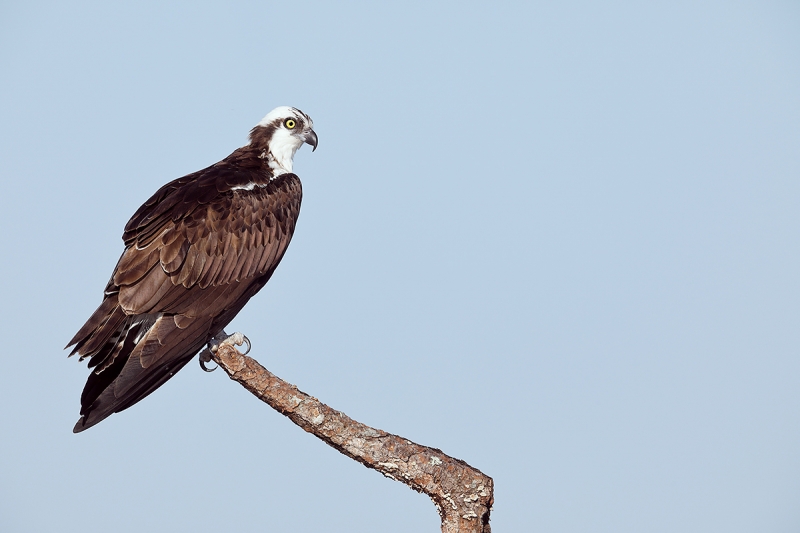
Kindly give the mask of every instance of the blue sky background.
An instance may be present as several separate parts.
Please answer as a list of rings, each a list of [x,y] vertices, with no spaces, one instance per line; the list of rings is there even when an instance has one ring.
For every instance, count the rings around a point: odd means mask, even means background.
[[[61,349],[94,309],[122,248],[121,232],[130,214],[163,183],[216,162],[245,142],[248,130],[275,105],[294,105],[313,116],[321,145],[298,152],[294,168],[304,181],[304,203],[294,241],[274,278],[231,325],[253,340],[253,355],[273,372],[356,419],[462,458],[496,479],[493,530],[565,532],[793,532],[800,529],[800,281],[800,6],[795,2],[413,2],[205,2],[61,3],[4,1],[0,6],[0,147],[3,365],[0,374],[0,531],[69,531],[438,531],[438,516],[427,498],[366,469],[306,434],[219,373],[205,374],[193,362],[156,394],[85,433],[72,435],[87,369]]]

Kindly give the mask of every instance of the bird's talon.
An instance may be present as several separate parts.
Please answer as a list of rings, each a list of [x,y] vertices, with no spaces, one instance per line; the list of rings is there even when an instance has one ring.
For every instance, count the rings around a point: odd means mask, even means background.
[[[208,372],[212,372],[218,368],[218,365],[213,368],[209,368],[204,365],[212,360],[212,349],[202,351],[199,356],[199,363],[203,371]]]
[[[251,350],[251,343],[247,337],[240,332],[236,332],[230,335],[222,331],[209,341],[208,350],[212,353],[217,353],[220,345],[225,344],[229,346],[238,346],[247,345],[243,355],[246,355]],[[206,362],[210,361],[210,354],[209,357]]]

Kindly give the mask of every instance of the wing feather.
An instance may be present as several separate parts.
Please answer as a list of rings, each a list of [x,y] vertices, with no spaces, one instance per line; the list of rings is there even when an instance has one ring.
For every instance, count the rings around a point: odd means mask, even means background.
[[[180,270],[174,278],[173,283],[182,285],[188,288],[192,285],[188,281],[192,274],[196,260],[197,260],[199,253],[197,246],[190,245],[187,251],[185,260]]]
[[[191,287],[197,284],[204,270],[204,267],[209,258],[204,251],[198,249],[196,257],[191,271],[184,285],[188,287]]]
[[[230,276],[229,283],[234,281],[239,282],[242,269],[250,256],[249,250],[245,249],[242,249],[232,270]]]
[[[179,271],[183,266],[191,244],[187,240],[180,238],[180,247],[177,254],[168,262],[161,262],[162,267],[165,272],[169,274],[172,274]]]
[[[221,255],[213,255],[206,263],[204,267],[204,271],[199,281],[198,286],[203,289],[206,289],[212,282],[222,266],[224,262],[224,257]]]
[[[165,185],[138,210],[127,224],[123,236],[126,248],[106,289],[106,299],[70,342],[81,357],[91,355],[94,367],[81,398],[81,418],[74,431],[81,431],[141,400],[166,381],[192,358],[211,336],[221,330],[266,282],[281,259],[292,236],[302,194],[299,178],[289,173],[253,190],[230,190],[258,180],[253,171],[222,163]]]
[[[69,354],[72,355],[76,353],[102,324],[106,322],[117,309],[118,303],[114,297],[106,297],[101,304],[91,316],[80,330],[79,330],[66,346],[76,345],[74,350]]]
[[[162,265],[167,272],[173,272],[181,265],[172,265],[180,253],[186,254],[185,246],[189,247],[185,238],[174,225],[168,231],[164,238],[162,238],[163,244],[160,248],[159,253],[159,258]]]
[[[127,316],[117,306],[108,316],[106,320],[98,327],[81,347],[82,358],[87,356],[93,358],[104,346],[115,338],[115,334],[127,318]],[[93,366],[97,365],[100,361],[93,361],[94,365],[89,364]]]

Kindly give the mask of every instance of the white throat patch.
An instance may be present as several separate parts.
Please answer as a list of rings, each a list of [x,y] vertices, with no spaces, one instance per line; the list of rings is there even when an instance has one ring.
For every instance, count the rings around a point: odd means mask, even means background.
[[[304,141],[283,127],[279,127],[275,132],[269,144],[268,154],[265,154],[269,165],[276,176],[285,173],[292,172],[293,166],[293,157]]]
[[[288,118],[298,119],[307,128],[313,128],[313,123],[310,118],[301,111],[295,108],[287,106],[281,106],[271,110],[256,126],[268,126],[279,123],[270,141],[267,152],[260,156],[268,160],[268,164],[275,176],[291,172],[293,168],[293,157],[304,141],[301,137],[297,135],[298,131],[288,129],[282,125],[284,120]]]

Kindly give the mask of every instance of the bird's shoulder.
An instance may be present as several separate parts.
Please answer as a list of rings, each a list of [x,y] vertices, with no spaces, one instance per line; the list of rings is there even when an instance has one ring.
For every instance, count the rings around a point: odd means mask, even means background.
[[[301,182],[295,174],[288,173],[269,179],[249,168],[224,161],[213,166],[169,183],[160,189],[140,208],[127,225],[124,236],[126,247],[114,271],[109,285],[112,292],[119,290],[119,300],[126,313],[169,312],[183,312],[183,299],[178,288],[205,287],[225,285],[234,281],[259,278],[276,267],[287,247],[294,231],[302,196]],[[169,307],[163,303],[170,299]]]
[[[248,153],[245,149],[239,149],[223,160],[208,167],[169,182],[156,191],[134,214],[125,226],[123,237],[126,247],[133,245],[144,246],[169,226],[196,225],[208,221],[208,214],[212,213],[215,220],[223,219],[235,224],[240,217],[236,216],[241,209],[250,212],[255,210],[284,212],[286,207],[299,206],[303,188],[297,175],[289,173],[275,177],[265,162],[255,154]]]

